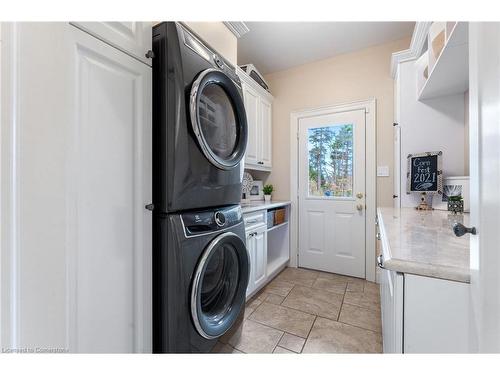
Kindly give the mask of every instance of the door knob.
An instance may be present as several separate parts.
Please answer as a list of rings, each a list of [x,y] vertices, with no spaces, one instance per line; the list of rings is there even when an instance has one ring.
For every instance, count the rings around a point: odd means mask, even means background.
[[[356,204],[356,208],[359,212],[360,211],[363,209],[363,205],[362,204],[358,204],[357,206]]]
[[[461,223],[455,223],[453,226],[453,230],[454,234],[458,237],[460,237],[468,233],[473,234],[471,235],[476,235],[477,232],[475,227],[470,227],[470,228],[465,226]]]
[[[358,198],[359,199],[363,198],[363,193],[359,192],[356,194],[357,199]]]

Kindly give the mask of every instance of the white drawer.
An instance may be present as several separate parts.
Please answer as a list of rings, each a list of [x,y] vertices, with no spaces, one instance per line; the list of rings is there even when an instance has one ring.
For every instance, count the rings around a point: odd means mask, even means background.
[[[250,228],[251,227],[262,225],[267,223],[267,210],[261,210],[263,211],[250,212],[252,213],[244,214],[243,217],[246,229]]]

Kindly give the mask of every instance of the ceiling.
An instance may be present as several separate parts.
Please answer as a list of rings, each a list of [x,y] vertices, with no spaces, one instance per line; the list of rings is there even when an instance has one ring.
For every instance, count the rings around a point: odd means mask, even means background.
[[[238,65],[253,63],[262,74],[274,72],[341,54],[400,39],[412,35],[415,22],[244,22],[251,30],[238,40]]]

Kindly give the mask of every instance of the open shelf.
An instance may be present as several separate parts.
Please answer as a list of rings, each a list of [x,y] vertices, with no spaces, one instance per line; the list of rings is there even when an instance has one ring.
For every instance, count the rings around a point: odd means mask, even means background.
[[[267,273],[268,277],[274,277],[275,273],[286,265],[289,261],[289,257],[287,256],[282,256],[284,257],[274,259],[272,262],[268,263],[267,268]]]
[[[268,228],[268,232],[288,225],[288,221],[286,221],[282,223],[274,226],[270,228]]]
[[[469,80],[468,73],[469,66],[468,61],[468,22],[457,22],[451,31],[444,46],[419,94],[419,100],[423,100],[448,95],[463,93],[468,90],[468,84]]]

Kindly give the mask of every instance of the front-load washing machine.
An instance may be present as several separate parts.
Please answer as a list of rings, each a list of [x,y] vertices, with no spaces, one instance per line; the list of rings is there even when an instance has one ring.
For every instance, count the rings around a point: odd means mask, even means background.
[[[219,337],[232,327],[244,309],[249,273],[249,259],[245,243],[245,232],[240,205],[204,210],[191,211],[178,214],[155,213],[156,234],[154,238],[153,267],[153,353],[176,353],[209,352]]]
[[[243,172],[242,159],[245,153],[247,141],[247,122],[240,81],[233,66],[185,26],[174,22],[164,22],[153,27],[153,178],[153,198],[155,210],[162,212],[177,212],[189,209],[213,207],[239,203],[241,198],[241,183]]]

